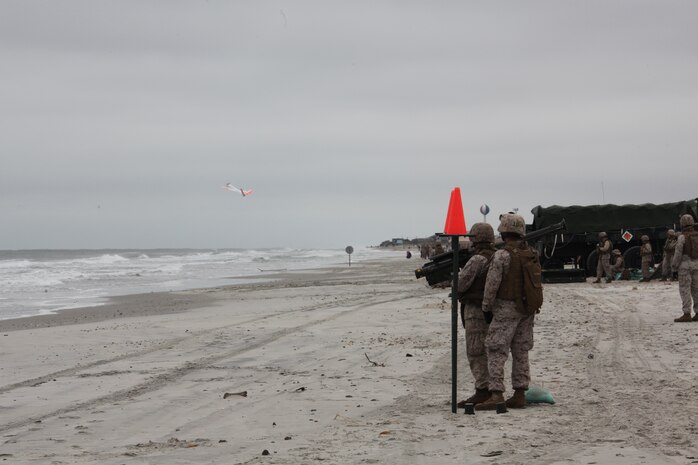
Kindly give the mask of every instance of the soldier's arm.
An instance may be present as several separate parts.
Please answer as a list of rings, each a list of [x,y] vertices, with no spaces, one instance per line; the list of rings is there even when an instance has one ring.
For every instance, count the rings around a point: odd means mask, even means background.
[[[479,275],[487,261],[486,257],[480,255],[476,255],[470,258],[459,274],[458,289],[460,293],[466,292],[472,285],[477,276]]]
[[[483,310],[490,306],[493,303],[498,291],[505,273],[508,269],[511,259],[509,253],[504,250],[499,250],[494,255],[489,267],[486,279],[485,288],[483,296]]]
[[[671,268],[673,273],[677,272],[682,260],[684,246],[685,240],[685,236],[679,236],[675,246],[674,253],[671,264]]]
[[[610,252],[612,245],[610,241],[611,240],[606,240],[601,248],[601,252],[602,251],[605,253]]]

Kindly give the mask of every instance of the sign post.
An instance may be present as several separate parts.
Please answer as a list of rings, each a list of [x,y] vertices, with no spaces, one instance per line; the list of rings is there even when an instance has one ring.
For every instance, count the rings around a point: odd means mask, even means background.
[[[348,254],[349,260],[349,266],[351,266],[351,254],[352,254],[354,250],[352,246],[348,246],[345,248],[345,252]]]
[[[459,236],[467,234],[461,198],[460,188],[457,187],[452,190],[445,227],[443,235],[451,236],[452,244],[453,263],[451,299],[452,301],[451,317],[452,373],[452,412],[457,413],[457,362],[458,340],[458,285],[459,263]]]

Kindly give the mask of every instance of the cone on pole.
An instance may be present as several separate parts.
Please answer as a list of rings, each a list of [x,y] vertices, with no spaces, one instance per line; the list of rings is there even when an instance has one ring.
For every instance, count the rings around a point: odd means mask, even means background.
[[[458,187],[452,189],[444,231],[444,235],[465,235],[467,232],[461,198],[460,188]]]

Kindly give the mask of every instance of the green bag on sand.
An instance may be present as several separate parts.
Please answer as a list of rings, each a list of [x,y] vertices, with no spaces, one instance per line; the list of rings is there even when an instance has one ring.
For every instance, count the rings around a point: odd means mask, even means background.
[[[542,403],[555,404],[555,401],[552,395],[548,390],[540,388],[531,388],[526,391],[525,397],[527,403]]]

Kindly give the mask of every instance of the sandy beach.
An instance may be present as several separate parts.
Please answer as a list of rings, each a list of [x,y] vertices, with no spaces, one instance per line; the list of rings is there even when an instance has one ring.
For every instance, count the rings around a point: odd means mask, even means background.
[[[447,291],[430,289],[412,273],[422,261],[393,258],[330,269],[275,275],[275,281],[209,289],[122,297],[105,306],[65,311],[56,315],[0,321],[0,461],[15,464],[308,464],[465,464],[698,464],[698,372],[695,359],[698,323],[676,324],[671,320],[681,314],[677,283],[558,284],[545,286],[545,303],[535,327],[535,347],[531,353],[532,386],[550,390],[557,404],[542,404],[501,415],[482,411],[473,416],[450,412],[450,302]],[[459,327],[459,399],[472,393],[472,381],[465,357],[463,330]]]

